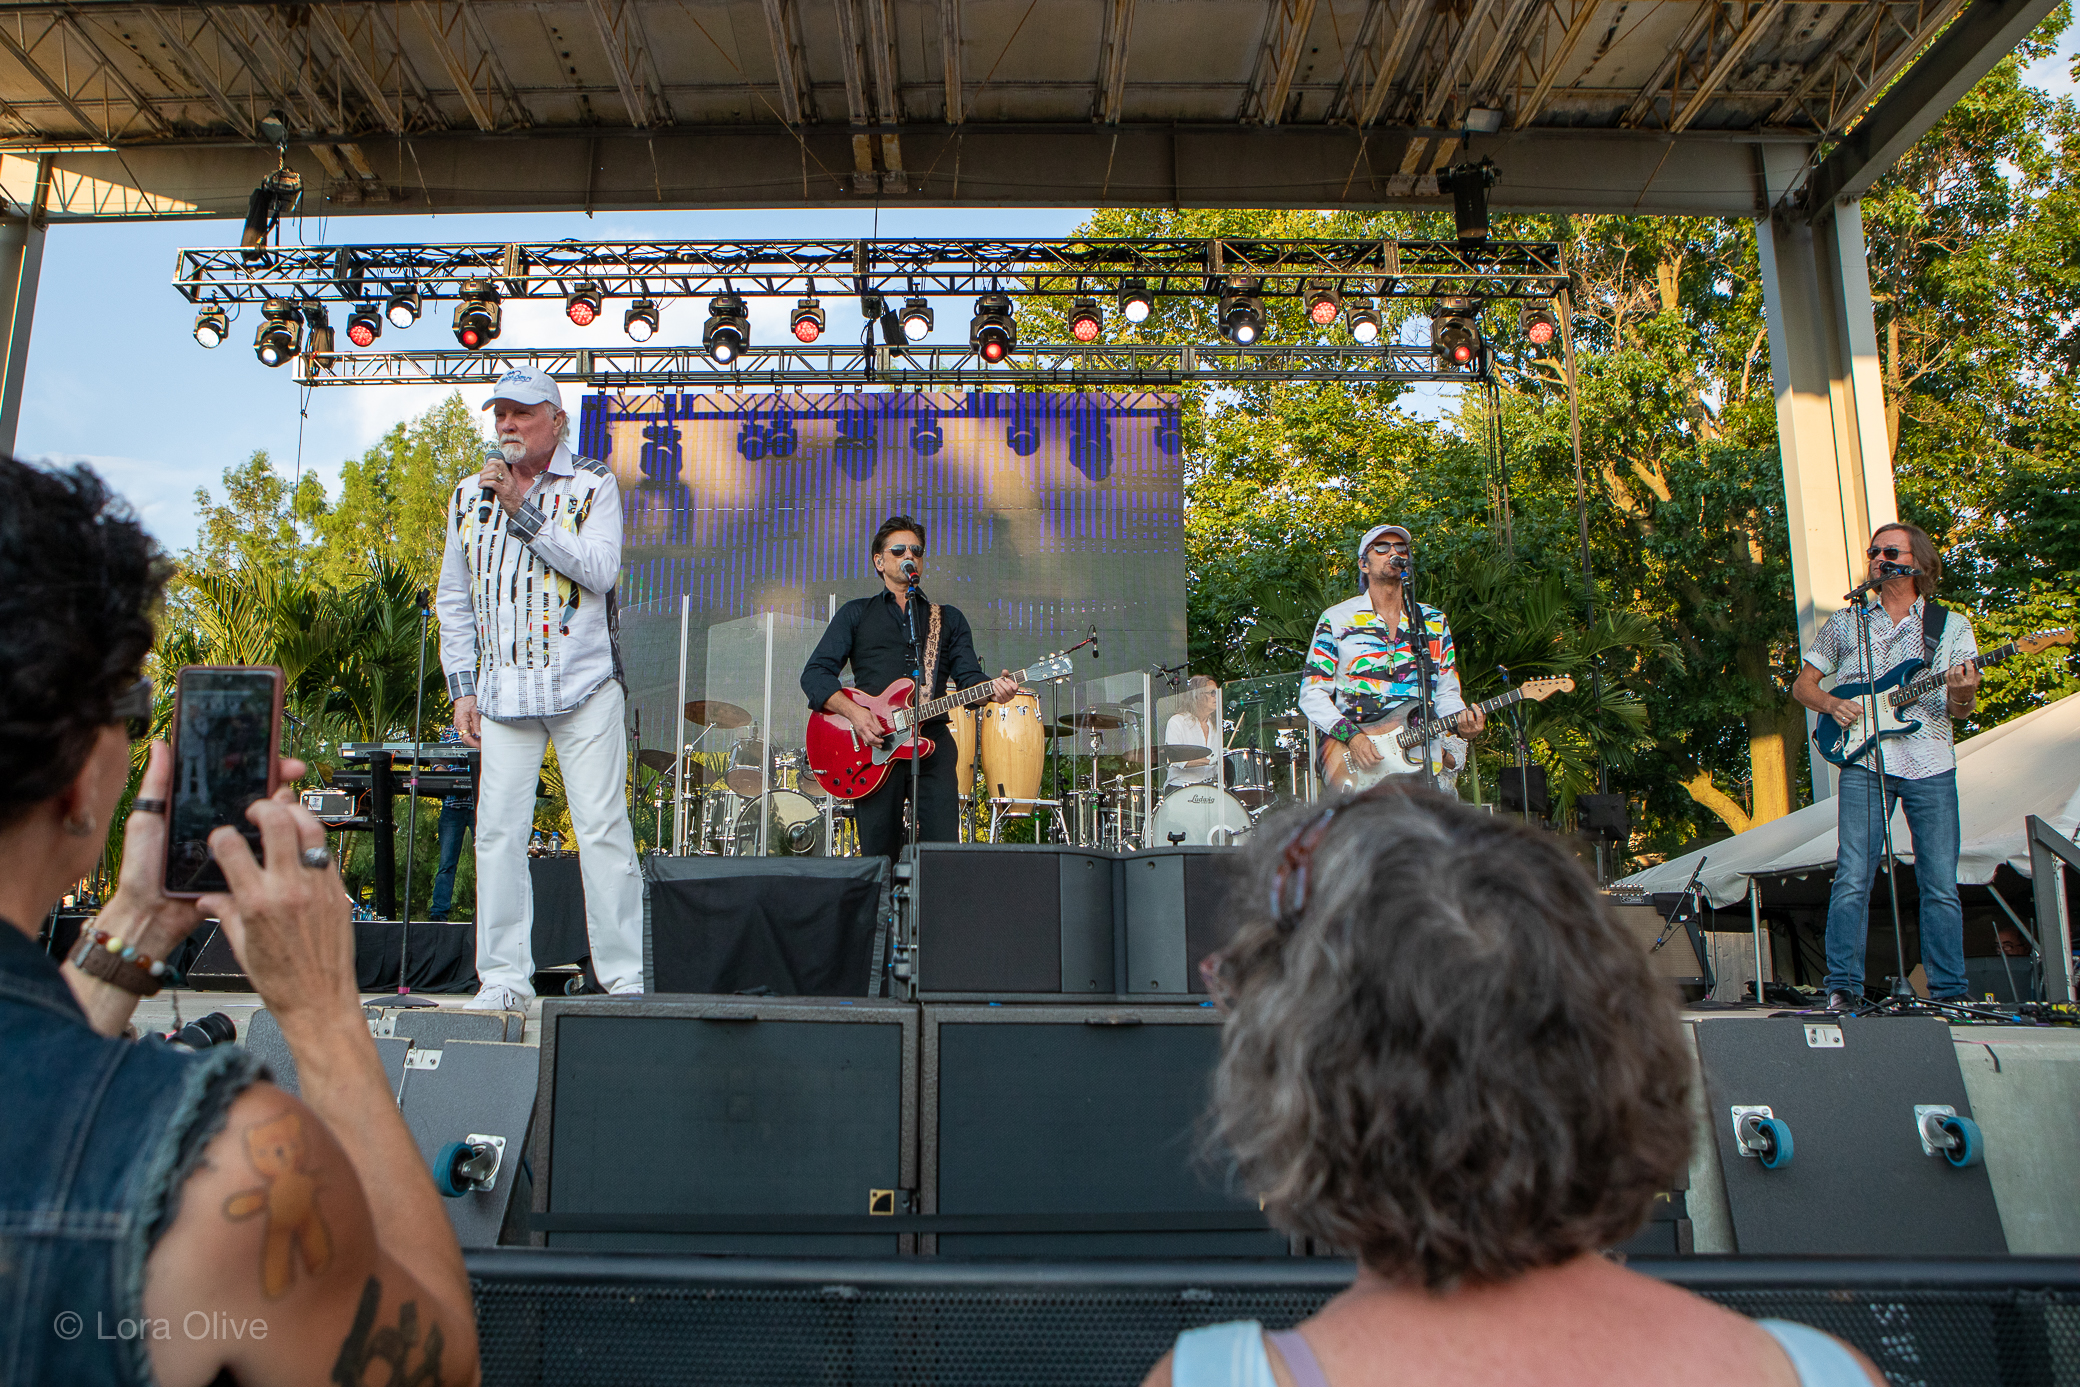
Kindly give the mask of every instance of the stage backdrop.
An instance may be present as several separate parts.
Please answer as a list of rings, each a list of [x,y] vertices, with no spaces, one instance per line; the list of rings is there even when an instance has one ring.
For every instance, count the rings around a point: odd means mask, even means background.
[[[687,698],[738,696],[750,671],[712,674],[708,629],[768,612],[790,619],[796,639],[774,644],[775,738],[800,715],[798,644],[841,603],[877,589],[867,550],[876,527],[891,513],[913,515],[928,527],[925,593],[966,613],[985,669],[1016,668],[1099,629],[1101,658],[1079,657],[1079,677],[1183,660],[1185,644],[1181,453],[1177,400],[1159,393],[831,393],[588,395],[581,408],[576,449],[613,467],[624,494],[623,637],[633,704],[642,711],[644,745],[670,745],[666,725],[679,677],[679,599],[692,597]]]

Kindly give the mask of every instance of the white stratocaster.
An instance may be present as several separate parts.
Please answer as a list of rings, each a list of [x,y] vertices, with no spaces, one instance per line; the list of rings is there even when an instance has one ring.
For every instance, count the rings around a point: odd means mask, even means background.
[[[1455,788],[1457,774],[1463,765],[1464,743],[1455,733],[1459,713],[1433,719],[1427,724],[1409,722],[1419,712],[1419,702],[1412,700],[1394,709],[1386,718],[1361,728],[1361,735],[1369,736],[1382,759],[1372,768],[1359,768],[1345,747],[1332,745],[1326,758],[1325,779],[1331,794],[1357,792],[1392,776],[1421,774],[1425,770],[1423,749],[1426,733],[1433,751],[1429,770],[1443,788]],[[1569,675],[1526,680],[1508,692],[1472,706],[1485,715],[1523,700],[1541,702],[1557,693],[1572,692],[1576,685]]]

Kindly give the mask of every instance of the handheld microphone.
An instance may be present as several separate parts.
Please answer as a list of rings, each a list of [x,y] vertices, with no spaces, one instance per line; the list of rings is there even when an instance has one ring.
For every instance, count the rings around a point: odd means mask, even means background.
[[[496,494],[490,486],[484,486],[481,490],[477,521],[481,524],[490,522],[491,509],[496,500]],[[485,453],[486,462],[505,463],[505,457],[503,449],[494,441],[486,446]]]

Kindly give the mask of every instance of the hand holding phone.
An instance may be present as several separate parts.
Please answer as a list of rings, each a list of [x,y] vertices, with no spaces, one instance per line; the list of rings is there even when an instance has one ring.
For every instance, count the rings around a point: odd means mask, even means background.
[[[208,845],[209,835],[217,828],[229,825],[244,835],[257,858],[263,854],[261,831],[247,818],[248,807],[273,795],[280,780],[279,742],[284,679],[280,668],[256,666],[187,666],[178,671],[172,741],[173,781],[168,807],[164,894],[185,899],[228,890],[228,884]]]

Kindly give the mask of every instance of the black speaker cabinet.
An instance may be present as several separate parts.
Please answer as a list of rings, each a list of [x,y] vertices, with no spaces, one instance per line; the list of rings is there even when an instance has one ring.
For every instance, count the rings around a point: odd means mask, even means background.
[[[653,857],[643,859],[646,878],[645,985],[650,994],[724,994],[762,988],[774,996],[873,996],[878,989],[878,931],[889,866],[883,858]]]
[[[908,935],[914,946],[914,986],[925,998],[1043,998],[1065,994],[1114,993],[1114,858],[1103,850],[1028,845],[920,844],[913,852],[907,902]]]
[[[944,1256],[1085,1257],[1256,1257],[1289,1255],[1288,1239],[1268,1227],[1254,1199],[1225,1188],[1223,1162],[1198,1157],[1197,1135],[1219,1049],[1220,1019],[1209,1006],[996,1006],[926,1005],[923,1014],[920,1199],[925,1213],[939,1215],[923,1249]]]
[[[1205,995],[1206,988],[1196,965],[1226,942],[1229,924],[1224,908],[1237,850],[1223,847],[1171,847],[1130,854],[1119,860],[1123,882],[1126,975],[1122,993],[1137,995]]]
[[[894,1256],[906,1238],[876,1231],[879,1220],[905,1212],[916,1183],[915,1145],[918,1020],[915,1006],[871,1000],[704,998],[671,1001],[547,1000],[541,1018],[541,1080],[531,1146],[534,1244],[558,1248],[769,1255]]]

